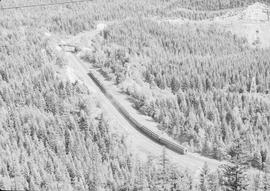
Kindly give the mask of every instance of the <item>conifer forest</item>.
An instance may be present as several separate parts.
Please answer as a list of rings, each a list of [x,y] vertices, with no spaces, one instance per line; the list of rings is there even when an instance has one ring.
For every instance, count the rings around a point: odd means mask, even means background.
[[[270,191],[270,0],[0,0],[0,190],[27,191]]]

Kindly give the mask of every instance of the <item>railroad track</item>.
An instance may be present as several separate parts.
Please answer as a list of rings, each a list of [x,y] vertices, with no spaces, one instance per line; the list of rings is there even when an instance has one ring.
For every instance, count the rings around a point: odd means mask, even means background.
[[[188,151],[189,150],[185,147],[179,144],[174,143],[167,139],[150,130],[150,129],[145,126],[141,124],[127,112],[125,108],[114,98],[112,94],[110,94],[102,84],[95,76],[92,72],[87,73],[90,77],[92,79],[102,92],[110,101],[113,105],[124,117],[130,124],[143,134],[149,138],[153,141],[179,154],[186,154]]]

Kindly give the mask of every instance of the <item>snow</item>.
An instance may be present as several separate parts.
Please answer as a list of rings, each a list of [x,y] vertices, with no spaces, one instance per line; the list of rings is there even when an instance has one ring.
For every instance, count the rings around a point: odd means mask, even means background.
[[[199,25],[203,27],[208,27],[212,25],[225,30],[230,31],[240,37],[246,38],[249,44],[253,48],[270,48],[270,22],[266,11],[268,9],[270,15],[270,7],[262,3],[255,3],[245,8],[228,10],[227,13],[222,16],[211,19],[207,19],[199,21],[195,21],[181,18],[167,18],[161,21],[157,19],[157,22],[169,22],[172,24],[177,24],[179,25],[188,23],[193,24]]]
[[[51,37],[53,35],[51,33],[47,32],[44,33],[46,37]]]
[[[256,3],[254,4],[249,6],[245,9],[244,10],[233,13],[229,13],[225,14],[225,16],[215,18],[214,21],[217,25],[218,24],[226,30],[228,30],[237,35],[246,38],[251,47],[255,47],[266,48],[270,47],[270,21],[268,20],[268,16],[266,12],[267,9],[270,9],[264,4],[260,3]]]
[[[65,70],[65,73],[68,78],[70,82],[75,83],[77,80],[77,82],[81,82],[78,77],[74,74],[74,70],[69,66],[67,66]]]
[[[71,36],[66,38],[65,41],[62,42],[62,44],[67,44],[71,45],[80,46],[80,48],[85,49],[90,48],[92,44],[92,40],[100,31],[104,30],[107,26],[107,24],[103,23],[99,23],[96,28],[95,30],[91,31],[85,31],[81,32],[75,36]]]
[[[214,20],[218,21],[219,19],[220,21],[224,20],[233,22],[241,20],[247,22],[249,22],[268,21],[268,17],[266,11],[268,7],[265,4],[256,2],[258,3],[256,3],[254,4],[247,7],[247,8],[234,11],[234,10],[229,11],[224,15],[220,17],[216,17]]]
[[[105,23],[99,23],[97,26],[97,30],[96,28],[97,31],[101,31],[105,29],[107,26]]]
[[[258,2],[250,6],[240,14],[240,19],[254,21],[267,21],[268,19],[268,17],[266,13],[267,6],[265,4],[259,3]]]

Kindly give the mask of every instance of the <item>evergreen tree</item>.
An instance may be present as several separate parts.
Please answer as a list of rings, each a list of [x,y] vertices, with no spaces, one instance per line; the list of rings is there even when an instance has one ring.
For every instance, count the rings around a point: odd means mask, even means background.
[[[222,187],[223,185],[225,189],[227,191],[243,191],[247,190],[248,187],[246,171],[246,167],[245,167],[241,165],[238,164],[234,165],[225,165],[222,167],[224,171],[222,183]]]
[[[261,153],[257,152],[255,152],[254,156],[251,162],[253,167],[260,169],[262,169],[262,160]]]
[[[248,186],[247,171],[247,161],[244,149],[244,142],[239,138],[235,140],[230,152],[231,157],[230,164],[225,164],[221,166],[221,168],[223,172],[222,185],[225,189],[227,191],[243,191],[247,190]]]
[[[205,136],[205,140],[202,148],[202,154],[206,156],[209,156],[211,154],[211,150],[209,146],[209,143],[206,137]]]
[[[265,172],[263,176],[262,189],[264,191],[269,191],[270,189],[270,179],[268,173]]]
[[[250,189],[254,190],[255,191],[261,191],[262,189],[262,179],[261,174],[256,174],[253,178],[254,185],[249,187],[252,187]]]
[[[170,185],[169,178],[168,169],[169,171],[169,158],[168,160],[167,155],[165,147],[164,147],[162,151],[162,153],[160,161],[161,166],[160,173],[160,178],[159,176],[160,182],[160,189],[161,187],[163,191],[168,190],[168,185]]]
[[[209,180],[210,176],[210,171],[208,167],[207,163],[205,163],[200,174],[200,183],[199,188],[200,186],[200,191],[206,191],[210,190]]]
[[[250,93],[256,93],[257,92],[256,79],[257,78],[253,77],[251,82],[250,89]]]
[[[263,150],[262,149],[260,153],[261,157],[262,164],[262,168],[264,171],[267,167],[267,164],[266,164],[268,156],[268,153],[266,149]]]
[[[174,77],[173,77],[171,81],[171,88],[173,93],[177,93],[177,92],[180,88],[180,84],[178,80]]]
[[[219,191],[220,189],[219,175],[218,172],[212,172],[214,173],[210,173],[209,176],[209,191]]]

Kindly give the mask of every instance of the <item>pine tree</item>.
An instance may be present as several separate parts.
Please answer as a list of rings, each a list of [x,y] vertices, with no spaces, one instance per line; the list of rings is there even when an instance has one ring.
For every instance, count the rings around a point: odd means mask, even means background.
[[[137,163],[135,171],[136,177],[135,182],[135,186],[134,184],[135,189],[133,190],[147,190],[149,187],[147,180],[146,174],[145,173],[144,168],[140,162],[138,160]]]
[[[208,178],[209,184],[209,190],[207,191],[219,191],[220,189],[219,179],[219,175],[218,172],[213,172],[215,173],[210,173],[209,176],[209,180]]]
[[[246,161],[247,161],[244,149],[244,143],[240,138],[235,140],[230,152],[231,158],[231,164],[225,164],[221,166],[221,168],[223,172],[222,185],[225,189],[227,191],[243,191],[247,190],[248,186],[247,171]]]
[[[209,189],[209,177],[210,171],[208,167],[208,163],[207,165],[206,161],[202,169],[200,176],[200,181],[199,188],[200,186],[200,191],[208,191]]]
[[[169,183],[170,185],[169,181],[168,172],[169,159],[168,161],[166,150],[167,149],[163,148],[161,159],[161,167],[162,167],[160,176],[161,180],[161,188],[164,190],[166,190],[168,186]]]
[[[254,185],[250,186],[250,190],[251,189],[255,191],[262,191],[262,178],[260,173],[258,174],[257,174],[252,178],[253,184]]]
[[[64,134],[65,138],[65,150],[66,154],[69,154],[71,146],[71,142],[70,144],[71,140],[70,142],[71,137],[70,139],[71,136],[70,133],[68,129],[65,130],[65,136]]]
[[[257,78],[253,77],[252,80],[250,87],[250,93],[256,93],[257,92],[256,79]]]
[[[88,122],[86,116],[87,115],[83,112],[81,112],[82,114],[78,122],[80,129],[84,131],[88,129]]]
[[[202,154],[206,156],[209,156],[211,154],[211,150],[209,146],[209,143],[206,137],[205,138],[204,143],[202,149]]]
[[[251,162],[253,167],[260,169],[262,168],[262,158],[260,153],[259,152],[255,152],[254,156]]]
[[[260,152],[262,164],[262,168],[264,171],[266,167],[267,169],[267,165],[266,165],[268,154],[266,148],[265,150],[261,150]]]
[[[172,171],[170,175],[170,181],[171,179],[170,189],[172,190],[176,190],[177,188],[177,184],[179,179],[179,175],[178,175],[177,171],[173,170]],[[172,166],[173,169],[176,169],[176,167]]]
[[[244,166],[237,164],[235,165],[225,165],[222,167],[224,171],[224,175],[223,173],[224,178],[222,184],[225,188],[225,190],[230,191],[242,191],[247,190],[248,185],[247,182],[246,169]]]
[[[177,93],[177,92],[180,88],[180,84],[178,80],[174,77],[173,77],[171,81],[171,88],[173,93]]]
[[[146,175],[147,181],[149,185],[149,187],[150,189],[154,187],[155,183],[155,177],[153,177],[153,173],[154,169],[153,168],[154,164],[153,166],[154,157],[150,155],[149,157],[148,155],[148,159],[146,165]]]
[[[186,170],[183,174],[180,174],[178,180],[179,178],[179,184],[178,182],[177,189],[175,190],[180,191],[192,191],[193,189],[193,185],[192,178],[190,174],[191,173]]]
[[[262,190],[265,191],[269,191],[270,189],[270,180],[269,175],[265,172],[263,177]]]

